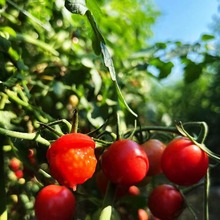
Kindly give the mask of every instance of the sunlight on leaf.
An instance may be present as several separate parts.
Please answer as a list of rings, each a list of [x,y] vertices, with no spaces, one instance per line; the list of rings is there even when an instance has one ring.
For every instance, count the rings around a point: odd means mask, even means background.
[[[88,9],[86,5],[86,4],[85,0],[66,0],[65,3],[65,7],[72,13],[77,14],[84,15]]]

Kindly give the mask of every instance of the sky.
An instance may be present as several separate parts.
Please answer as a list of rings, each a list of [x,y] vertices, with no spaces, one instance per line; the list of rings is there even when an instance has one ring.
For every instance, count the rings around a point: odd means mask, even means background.
[[[220,4],[219,0],[154,0],[159,10],[162,14],[158,19],[156,23],[153,28],[154,36],[153,41],[179,40],[185,42],[190,43],[197,41],[203,33],[210,33],[210,26],[213,21],[213,15],[218,13],[218,3]]]

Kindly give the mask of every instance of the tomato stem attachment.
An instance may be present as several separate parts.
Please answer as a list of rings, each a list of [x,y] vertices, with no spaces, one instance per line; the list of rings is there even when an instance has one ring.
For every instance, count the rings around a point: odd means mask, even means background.
[[[72,126],[71,133],[77,133],[78,127],[78,113],[77,109],[74,109],[73,111],[72,122]]]

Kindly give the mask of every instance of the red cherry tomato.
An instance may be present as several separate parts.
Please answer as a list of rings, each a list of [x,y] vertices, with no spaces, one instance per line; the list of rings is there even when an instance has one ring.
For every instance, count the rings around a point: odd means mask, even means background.
[[[64,135],[54,142],[48,150],[47,153],[47,157],[50,168],[50,171],[53,177],[61,184],[71,188],[75,189],[77,184],[83,184],[87,179],[91,178],[95,171],[97,161],[94,153],[95,143],[90,137],[84,134],[78,133],[72,133]]]
[[[172,220],[179,216],[184,206],[184,200],[180,192],[174,187],[170,185],[164,184],[156,187],[151,193],[149,197],[148,204],[150,210],[153,215],[158,218],[162,220]]]
[[[37,194],[37,196],[35,202],[35,207],[34,205],[36,219],[39,220],[72,220],[73,218],[74,213],[76,204],[75,198],[72,192],[67,188],[63,186],[55,185],[49,185],[45,187]]]
[[[23,178],[24,174],[22,170],[17,170],[14,172],[16,177],[18,178],[16,179],[20,179]]]
[[[147,173],[149,168],[149,164],[147,156],[143,149],[140,145],[131,140],[125,139],[123,140],[119,140],[115,142],[103,153],[101,163],[103,171],[107,177],[110,181],[116,184],[126,185],[130,186],[139,182],[145,177]]]
[[[18,159],[14,157],[15,158],[12,158],[9,162],[9,168],[13,171],[15,172],[19,170],[21,166],[21,161]]]
[[[205,175],[209,164],[208,155],[201,149],[190,140],[184,137],[183,137],[172,140],[167,146],[162,156],[161,162],[161,166],[164,173],[169,180],[176,184],[185,186],[189,186],[196,183],[202,179]]]
[[[155,139],[151,139],[142,144],[142,145],[148,157],[149,161],[149,167],[148,176],[154,176],[162,172],[161,165],[161,158],[165,148],[166,148],[166,145],[159,140]]]

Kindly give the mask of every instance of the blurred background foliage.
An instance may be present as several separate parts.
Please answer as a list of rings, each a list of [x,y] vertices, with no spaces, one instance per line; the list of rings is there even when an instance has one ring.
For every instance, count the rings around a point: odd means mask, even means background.
[[[1,169],[15,156],[21,159],[25,167],[30,167],[30,163],[27,159],[28,150],[33,148],[36,153],[40,166],[45,166],[45,153],[46,149],[42,144],[3,135],[5,130],[18,131],[26,133],[36,132],[42,129],[41,134],[48,140],[52,140],[57,137],[41,128],[40,123],[48,123],[60,119],[71,120],[73,109],[77,108],[79,113],[79,131],[86,133],[99,127],[109,118],[106,130],[115,131],[116,113],[118,109],[118,101],[114,84],[101,56],[96,54],[96,47],[92,30],[85,16],[71,14],[64,6],[64,0],[37,0],[33,1],[7,0],[0,0],[0,100],[1,158]],[[92,13],[103,36],[114,63],[119,86],[126,101],[133,111],[137,113],[139,124],[144,125],[160,125],[169,126],[174,125],[175,121],[206,121],[209,127],[209,134],[207,140],[207,147],[220,154],[219,146],[220,140],[220,76],[218,40],[219,35],[218,18],[213,24],[213,32],[203,35],[199,41],[192,44],[186,44],[182,42],[161,42],[150,44],[150,39],[153,35],[151,28],[160,14],[156,9],[153,1],[135,0],[94,0],[88,2],[88,7]],[[15,184],[17,180],[7,168],[4,177],[7,181],[7,193],[13,201],[18,201],[22,211],[18,212],[12,201],[10,205],[10,219],[29,219],[33,214],[33,196],[41,186],[35,183],[33,188],[31,178],[27,173],[25,188]],[[120,111],[123,124],[122,128],[127,129],[134,126],[134,116],[121,104]],[[179,73],[178,77],[173,75],[172,71],[177,65]],[[67,128],[63,124],[55,128],[68,132]],[[1,189],[0,198],[4,197],[6,192]],[[2,199],[1,214],[4,209],[4,203]],[[214,178],[215,182],[219,184],[219,180]],[[15,193],[20,191],[20,197]],[[31,191],[30,196],[26,193]]]

